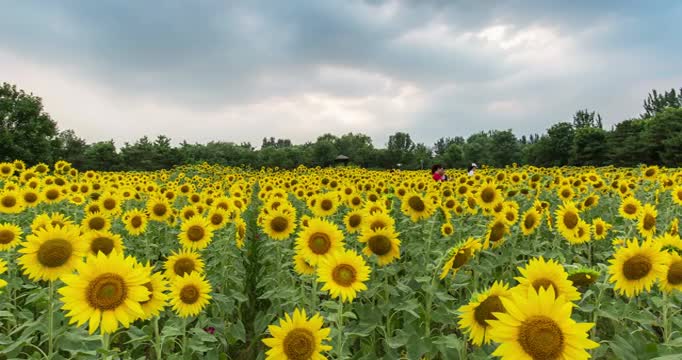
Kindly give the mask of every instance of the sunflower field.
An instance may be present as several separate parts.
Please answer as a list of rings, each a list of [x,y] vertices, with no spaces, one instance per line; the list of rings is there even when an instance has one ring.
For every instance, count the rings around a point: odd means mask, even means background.
[[[0,164],[0,359],[462,359],[682,359],[682,241],[678,230],[682,209],[682,171],[652,166],[636,168],[538,168],[532,167],[484,168],[472,176],[453,170],[450,181],[434,182],[426,171],[379,171],[346,167],[248,170],[202,164],[155,172],[80,172],[64,161],[27,167],[22,161]]]

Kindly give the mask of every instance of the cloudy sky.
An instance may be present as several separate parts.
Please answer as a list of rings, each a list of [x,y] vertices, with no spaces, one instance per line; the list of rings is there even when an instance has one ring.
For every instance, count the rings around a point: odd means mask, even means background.
[[[524,1],[518,0],[458,1],[454,0],[224,1],[0,1],[0,78],[42,97],[47,110],[63,129],[72,129],[89,142],[113,139],[119,144],[147,135],[165,134],[176,142],[249,141],[258,146],[264,136],[288,138],[299,144],[325,133],[362,132],[371,136],[378,147],[384,146],[390,133],[407,130],[415,140],[429,144],[441,136],[465,136],[481,130],[512,128],[518,135],[544,131],[552,123],[568,120],[577,109],[588,108],[601,112],[607,126],[640,113],[642,101],[649,90],[682,86],[682,48],[679,37],[682,1]]]

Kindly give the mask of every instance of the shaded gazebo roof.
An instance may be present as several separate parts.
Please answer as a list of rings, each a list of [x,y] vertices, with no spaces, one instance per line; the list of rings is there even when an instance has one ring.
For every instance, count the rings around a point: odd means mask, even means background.
[[[339,155],[334,159],[337,160],[349,160],[349,157],[348,157],[344,155]]]

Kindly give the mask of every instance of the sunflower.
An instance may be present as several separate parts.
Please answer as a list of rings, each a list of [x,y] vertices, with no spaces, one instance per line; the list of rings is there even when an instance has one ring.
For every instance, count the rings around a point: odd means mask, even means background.
[[[579,211],[573,202],[567,202],[562,205],[556,211],[556,218],[557,228],[560,233],[564,236],[568,238],[571,234],[577,230],[578,225],[580,221]]]
[[[19,213],[24,210],[24,206],[23,201],[21,195],[17,191],[13,190],[4,190],[0,192],[0,213],[13,214]]]
[[[368,256],[376,255],[378,260],[378,265],[381,266],[387,265],[395,260],[400,258],[400,246],[401,242],[398,238],[398,234],[391,228],[380,228],[373,230],[369,230],[363,231],[362,235],[358,238],[358,242],[366,244],[363,250],[364,254]]]
[[[518,208],[514,206],[510,205],[505,205],[501,213],[501,215],[506,221],[508,226],[510,227],[515,224],[518,220],[519,216],[518,213]]]
[[[628,196],[622,200],[621,204],[619,208],[619,212],[622,217],[626,219],[633,220],[637,219],[641,208],[641,202],[632,196]]]
[[[461,330],[468,335],[468,339],[475,345],[480,346],[491,342],[489,330],[490,330],[489,320],[498,320],[494,313],[504,313],[505,309],[500,298],[505,298],[512,297],[507,284],[500,282],[495,282],[491,287],[482,293],[476,294],[468,304],[462,306],[458,309],[459,317],[458,325]]]
[[[561,187],[558,191],[558,195],[561,200],[565,202],[570,201],[574,198],[575,194],[575,193],[570,185],[566,185]]]
[[[88,214],[82,221],[81,224],[81,232],[96,231],[108,231],[111,227],[111,222],[110,217],[102,213],[97,212]]]
[[[654,206],[650,204],[646,204],[640,209],[639,219],[637,227],[641,235],[646,238],[650,238],[655,234],[656,230],[656,220],[658,213]]]
[[[678,205],[682,206],[682,185],[675,187],[671,192],[672,201]]]
[[[339,195],[335,192],[326,192],[328,193],[319,194],[315,199],[315,204],[311,209],[314,215],[318,217],[323,217],[330,216],[336,213],[339,205]]]
[[[169,302],[174,312],[184,318],[198,315],[206,306],[211,298],[210,293],[212,290],[210,283],[206,280],[204,276],[197,272],[193,272],[182,277],[178,276],[173,279],[171,285],[170,300]]]
[[[229,214],[224,209],[218,208],[213,208],[208,212],[207,217],[213,229],[218,230],[223,228],[228,223],[229,219]]]
[[[441,280],[445,278],[452,269],[453,275],[457,273],[458,270],[469,262],[469,261],[482,247],[480,240],[469,237],[467,241],[451,248],[448,253],[446,258],[449,259],[443,266],[440,276]]]
[[[492,314],[498,319],[487,321],[491,327],[490,336],[493,341],[500,343],[492,355],[506,359],[523,360],[546,359],[570,359],[575,360],[588,359],[590,356],[586,349],[594,349],[600,345],[588,339],[588,331],[595,325],[591,323],[577,323],[571,319],[572,303],[567,301],[562,297],[556,297],[552,288],[536,290],[529,288],[527,294],[512,293],[511,298],[501,297],[500,299],[506,312],[497,312]]]
[[[297,252],[294,256],[293,261],[294,259],[294,268],[297,273],[301,275],[311,275],[315,274],[315,267],[308,262],[303,254]]]
[[[42,194],[42,199],[43,199],[45,203],[55,203],[60,201],[63,199],[63,195],[60,187],[55,185],[51,185],[43,189]]]
[[[572,282],[573,286],[579,289],[584,289],[589,286],[597,282],[600,276],[600,272],[589,268],[581,268],[576,270],[569,272],[568,276],[568,280]]]
[[[343,234],[334,223],[318,218],[314,218],[309,221],[309,226],[299,233],[296,242],[296,251],[304,256],[305,259],[313,266],[317,265],[321,260],[338,251],[342,251],[344,247]]]
[[[449,222],[443,223],[440,229],[441,235],[445,237],[451,236],[454,232],[454,228],[452,224]]]
[[[209,221],[204,218],[200,215],[195,215],[194,217],[182,223],[181,230],[178,236],[179,241],[183,248],[194,250],[200,250],[206,248],[212,240],[213,234],[213,229]]]
[[[592,220],[592,232],[594,236],[595,240],[600,240],[605,239],[608,233],[612,226],[599,217]]]
[[[7,270],[7,266],[6,262],[2,259],[0,259],[0,274],[2,274],[6,272]],[[6,280],[0,279],[0,289],[4,288],[7,284]]]
[[[335,299],[341,297],[342,302],[352,302],[359,291],[363,291],[367,289],[365,282],[369,279],[370,269],[366,264],[362,257],[352,250],[343,250],[332,254],[322,260],[318,266],[317,271],[318,281],[325,283],[321,291],[329,291],[331,297]]]
[[[241,248],[244,246],[244,242],[246,235],[246,229],[247,231],[246,223],[241,217],[237,217],[234,219],[235,233],[235,240],[237,248]]]
[[[166,199],[162,197],[155,197],[147,200],[147,210],[150,219],[161,222],[166,221],[170,217],[172,213],[172,209],[170,205]]]
[[[587,209],[597,206],[599,202],[600,197],[597,195],[593,194],[584,199],[582,203],[583,207]]]
[[[188,220],[195,216],[199,214],[194,205],[187,205],[180,210],[180,217],[184,220]]]
[[[678,235],[679,237],[679,218],[675,218],[670,222],[668,233],[672,235]]]
[[[666,275],[666,254],[660,251],[660,244],[650,240],[646,240],[640,245],[637,239],[633,239],[626,242],[625,246],[618,249],[614,255],[614,258],[610,260],[609,273],[610,275],[609,282],[615,283],[614,290],[618,290],[620,294],[624,294],[628,297],[634,297],[644,290],[649,291],[658,278]]]
[[[89,247],[89,254],[93,255],[97,255],[97,253],[101,252],[108,256],[113,251],[115,251],[122,254],[124,249],[123,241],[120,235],[112,233],[108,231],[89,231],[82,235],[83,239]]]
[[[492,210],[495,206],[503,201],[503,197],[498,190],[495,183],[491,182],[492,183],[487,183],[478,188],[478,192],[476,193],[475,198],[477,202],[480,207],[486,210]]]
[[[352,210],[345,215],[343,219],[344,224],[347,232],[351,234],[359,232],[365,221],[362,211],[358,210]]]
[[[194,272],[203,272],[204,264],[199,254],[189,250],[183,249],[178,252],[172,252],[165,262],[164,266],[166,278],[170,280],[178,276],[182,276]]]
[[[268,327],[271,337],[262,340],[264,344],[270,348],[266,353],[266,360],[322,360],[327,358],[320,353],[332,350],[331,346],[323,344],[323,341],[329,340],[330,328],[322,328],[324,319],[318,313],[308,319],[306,312],[298,309],[294,309],[293,318],[286,314],[284,319],[279,319],[279,326],[271,325]]]
[[[79,265],[77,274],[70,274],[63,277],[65,286],[58,290],[64,303],[62,309],[66,310],[71,324],[76,323],[78,327],[89,321],[89,334],[94,333],[99,327],[102,334],[116,332],[119,323],[126,328],[136,319],[145,315],[139,303],[149,299],[150,293],[144,284],[149,281],[147,274],[141,269],[135,267],[135,260],[131,257],[124,258],[123,255],[114,251],[108,256],[101,252],[94,256],[89,256],[86,262]]]
[[[568,279],[568,275],[561,264],[551,259],[546,262],[542,256],[530,260],[525,268],[517,267],[522,276],[514,278],[520,283],[513,290],[525,295],[531,287],[537,291],[541,288],[545,289],[552,288],[554,293],[557,297],[564,296],[568,301],[572,301],[580,299],[580,294]]]
[[[288,239],[295,229],[296,214],[291,212],[286,212],[281,210],[273,210],[263,218],[264,222],[262,226],[265,233],[274,240],[283,240]]]
[[[535,207],[531,207],[522,215],[521,228],[523,234],[527,236],[533,233],[540,225],[542,216]]]
[[[682,254],[682,240],[679,235],[674,235],[667,233],[657,237],[654,239],[660,246],[662,251],[673,252],[677,252]]]
[[[405,214],[409,216],[413,222],[430,217],[434,210],[434,208],[431,203],[416,193],[411,192],[413,193],[409,193],[403,197],[401,205],[401,211]]]
[[[370,214],[364,218],[364,222],[363,231],[380,229],[381,228],[393,228],[395,225],[395,220],[391,216],[386,213],[382,212],[375,211],[373,212],[367,212]]]
[[[125,212],[122,217],[123,223],[124,221],[126,231],[131,235],[136,236],[145,233],[148,221],[148,218],[146,213],[138,209],[132,209]]]
[[[23,273],[33,280],[40,280],[53,281],[63,276],[72,272],[82,261],[88,250],[88,244],[81,240],[78,228],[71,226],[64,227],[48,225],[43,229],[39,229],[32,234],[27,236],[18,252],[24,254],[16,260],[23,268]]]
[[[23,233],[20,227],[10,223],[4,223],[0,225],[0,251],[7,251],[12,249],[20,243]]]
[[[591,227],[588,223],[581,219],[578,224],[575,231],[571,233],[566,236],[568,240],[571,244],[582,244],[591,241]]]
[[[141,268],[145,273],[149,281],[143,284],[146,287],[150,294],[149,299],[140,302],[140,305],[144,314],[141,318],[145,320],[159,315],[166,305],[168,296],[165,293],[168,288],[168,283],[163,274],[159,272],[153,272],[153,267],[148,263],[145,265],[138,264],[137,266]]]
[[[682,291],[682,257],[676,252],[672,252],[667,255],[666,267],[665,272],[660,278],[659,286],[661,290],[669,293],[675,290]]]
[[[25,188],[21,191],[21,195],[24,205],[28,207],[33,207],[38,205],[41,201],[41,194],[34,190],[34,189],[29,188]]]
[[[503,217],[497,216],[488,224],[488,229],[485,236],[485,240],[483,246],[484,249],[487,249],[491,247],[495,248],[499,246],[504,243],[504,239],[505,235],[509,233],[509,229],[507,225],[506,221]]]

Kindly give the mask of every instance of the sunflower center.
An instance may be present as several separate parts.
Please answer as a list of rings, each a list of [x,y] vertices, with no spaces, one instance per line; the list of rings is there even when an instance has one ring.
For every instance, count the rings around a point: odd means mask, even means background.
[[[132,227],[137,228],[141,227],[142,223],[142,219],[138,216],[135,216],[131,218],[130,222],[132,226]]]
[[[371,251],[375,254],[379,256],[385,255],[389,253],[392,247],[391,242],[389,238],[383,235],[373,235],[368,241],[368,245]]]
[[[181,258],[176,261],[173,267],[175,274],[179,276],[183,276],[190,273],[195,270],[195,263],[192,259],[186,258]]]
[[[276,232],[284,232],[287,228],[289,223],[287,219],[281,216],[278,216],[271,220],[271,229]]]
[[[408,200],[408,204],[413,211],[421,212],[425,210],[425,205],[422,199],[418,196],[413,196]]]
[[[313,335],[309,330],[302,328],[295,328],[288,332],[283,341],[283,350],[288,360],[306,360],[311,358],[315,349],[315,339]]]
[[[501,240],[503,237],[506,230],[505,224],[498,222],[496,223],[495,223],[491,229],[489,237],[489,241],[493,242],[497,242]]]
[[[558,289],[554,283],[550,280],[545,278],[541,278],[534,281],[532,283],[533,288],[534,288],[538,293],[541,288],[545,290],[547,290],[551,287],[554,291],[555,297],[559,297],[559,293]]]
[[[588,197],[585,201],[584,205],[587,207],[589,207],[593,205],[595,201],[594,198],[590,197]]]
[[[320,206],[323,210],[327,211],[331,210],[333,206],[333,202],[332,201],[328,199],[325,199],[321,201]]]
[[[359,226],[361,222],[362,218],[361,216],[357,214],[354,214],[350,216],[348,220],[350,227],[355,228]]]
[[[183,287],[181,291],[179,296],[182,302],[189,305],[193,304],[198,301],[198,300],[200,296],[200,292],[198,288],[194,285],[190,284]]]
[[[646,276],[650,271],[652,267],[651,262],[649,258],[643,255],[639,254],[632,257],[625,261],[622,268],[623,274],[627,280],[638,280]]]
[[[656,174],[656,170],[652,169],[648,169],[645,173],[645,176],[650,177],[654,176]]]
[[[217,214],[217,213],[212,215],[210,220],[213,225],[219,225],[223,222],[224,218],[221,214]]]
[[[563,221],[565,226],[569,229],[574,229],[577,225],[579,221],[578,215],[574,212],[573,211],[569,211],[564,214]]]
[[[637,206],[633,204],[626,204],[623,210],[626,214],[633,215],[636,213],[637,213]]]
[[[505,312],[505,309],[499,297],[500,296],[491,295],[478,305],[474,310],[474,318],[479,325],[483,327],[488,327],[487,320],[497,320],[496,316],[492,313],[499,312]]]
[[[38,261],[44,266],[51,268],[62,266],[68,261],[72,254],[73,250],[73,246],[69,241],[62,239],[51,239],[43,243],[40,247],[37,254]]]
[[[11,196],[7,196],[3,198],[1,202],[3,206],[9,208],[15,206],[17,202],[17,199]]]
[[[162,216],[166,214],[167,210],[166,206],[163,204],[158,204],[154,205],[152,210],[155,215],[158,216]]]
[[[308,243],[310,250],[315,254],[320,255],[327,254],[331,246],[331,242],[330,238],[326,233],[316,232],[310,236]]]
[[[496,194],[495,190],[489,187],[486,188],[481,191],[480,197],[481,195],[481,200],[485,203],[492,203],[495,199],[496,198]]]
[[[33,203],[37,201],[38,199],[38,195],[32,192],[28,192],[24,194],[24,200],[28,203]]]
[[[346,264],[341,264],[336,266],[333,270],[332,275],[334,282],[341,286],[345,287],[349,287],[355,282],[356,276],[356,271],[354,267],[350,265]]]
[[[387,225],[383,220],[379,219],[375,220],[371,223],[370,228],[371,230],[375,230],[381,228],[386,228],[387,226]]]
[[[445,228],[444,226],[444,232],[447,236],[448,235],[452,234],[453,230],[454,229],[450,226],[446,226]]]
[[[14,240],[15,236],[15,235],[12,231],[8,230],[4,229],[6,230],[0,230],[0,244],[7,244]]]
[[[602,224],[596,224],[595,227],[595,234],[598,235],[602,235],[604,232],[604,228]]]
[[[55,189],[51,189],[46,192],[46,198],[50,200],[54,200],[58,198],[59,196],[59,191]]]
[[[362,201],[361,198],[360,198],[356,196],[357,197],[352,198],[351,203],[355,206],[360,205]]]
[[[101,310],[111,310],[116,308],[123,303],[126,298],[127,292],[125,281],[120,275],[113,273],[105,273],[100,275],[90,282],[87,289],[87,299],[90,305],[95,308]]]
[[[646,230],[651,230],[656,224],[656,219],[652,214],[648,213],[644,215],[643,220],[643,228]]]
[[[150,281],[142,285],[145,286],[149,292],[149,299],[144,301],[140,302],[141,305],[143,305],[147,303],[152,300],[152,295],[154,290],[152,285]]]
[[[526,353],[535,360],[544,359],[542,360],[558,359],[562,353],[565,345],[564,340],[564,335],[557,323],[549,317],[543,316],[533,316],[524,321],[521,326],[518,333],[518,341]]]
[[[114,242],[111,238],[105,237],[98,237],[93,240],[90,245],[92,253],[96,254],[99,252],[103,252],[106,256],[110,254],[114,248]]]
[[[93,218],[89,220],[88,225],[90,229],[97,230],[102,230],[105,226],[105,220],[101,217],[93,217]]]
[[[535,216],[530,214],[526,216],[524,220],[524,227],[527,229],[533,228],[536,222]]]
[[[590,285],[596,282],[597,278],[597,277],[590,274],[584,273],[580,272],[582,273],[578,273],[570,275],[569,275],[568,279],[572,282],[574,286],[579,287],[585,287]]]
[[[204,229],[200,226],[196,225],[192,225],[187,231],[187,236],[190,241],[194,242],[202,240],[204,237],[205,233]]]
[[[505,216],[508,221],[514,221],[516,218],[515,212],[509,211],[505,213]]]
[[[461,267],[467,263],[470,258],[472,254],[470,249],[467,246],[467,248],[459,250],[456,254],[453,263],[453,269],[457,269]]]
[[[672,285],[677,285],[682,284],[682,261],[676,261],[670,265],[667,275],[667,281]]]

